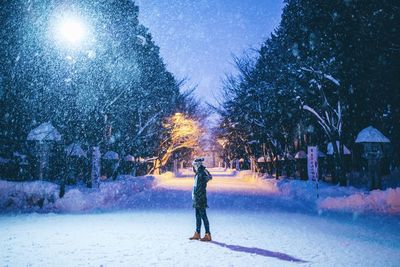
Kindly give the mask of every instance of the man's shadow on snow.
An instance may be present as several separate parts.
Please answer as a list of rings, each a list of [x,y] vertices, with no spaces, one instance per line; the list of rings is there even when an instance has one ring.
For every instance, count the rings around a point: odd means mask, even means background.
[[[283,253],[271,251],[254,247],[245,247],[237,245],[229,245],[227,244],[214,241],[212,241],[208,242],[234,251],[247,253],[252,254],[260,255],[260,256],[276,258],[282,260],[292,262],[304,263],[308,261],[305,261]]]

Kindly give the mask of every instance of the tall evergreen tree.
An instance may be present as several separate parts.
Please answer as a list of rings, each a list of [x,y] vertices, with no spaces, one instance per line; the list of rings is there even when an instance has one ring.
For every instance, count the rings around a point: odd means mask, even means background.
[[[62,133],[64,143],[80,142],[86,147],[100,144],[103,150],[112,149],[124,154],[132,154],[143,157],[157,155],[159,145],[165,130],[162,126],[163,120],[176,112],[195,112],[196,108],[187,108],[191,97],[180,91],[181,85],[167,69],[148,29],[139,23],[138,16],[139,9],[133,1],[124,0],[106,1],[63,1],[59,0],[29,1],[13,0],[0,4],[1,19],[0,58],[4,63],[0,68],[0,99],[1,103],[0,118],[0,134],[1,144],[5,147],[2,151],[10,156],[12,152],[23,148],[29,131],[41,123],[49,121]],[[86,34],[80,44],[75,47],[59,39],[59,24],[71,18],[80,18],[85,25]]]
[[[398,160],[399,142],[399,77],[398,72],[400,61],[399,38],[399,4],[394,0],[376,1],[345,1],[287,0],[284,8],[280,25],[261,47],[254,63],[244,73],[242,66],[238,66],[239,74],[229,80],[233,82],[225,84],[225,90],[229,93],[221,108],[221,124],[230,137],[243,132],[241,145],[243,149],[254,140],[262,143],[270,141],[269,151],[277,150],[279,154],[288,149],[292,149],[293,140],[298,144],[302,142],[304,132],[310,125],[314,126],[314,136],[313,143],[321,145],[339,138],[348,146],[352,148],[357,132],[371,124],[381,129],[393,142]],[[323,137],[323,133],[316,120],[302,109],[304,104],[313,107],[317,113],[334,112],[335,108],[340,102],[342,123],[341,133],[337,132],[332,136]],[[261,156],[261,150],[255,153]]]

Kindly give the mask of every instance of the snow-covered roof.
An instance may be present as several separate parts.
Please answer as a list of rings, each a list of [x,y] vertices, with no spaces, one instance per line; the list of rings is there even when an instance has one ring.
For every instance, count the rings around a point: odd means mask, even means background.
[[[104,154],[103,159],[112,160],[119,160],[119,157],[118,153],[117,153],[113,151],[108,151]]]
[[[333,143],[328,143],[327,148],[327,155],[333,155],[334,151],[332,144]],[[343,151],[344,149],[344,155],[350,155],[351,153],[349,149],[344,145]],[[337,146],[339,146],[339,141],[336,141]]]
[[[266,159],[262,156],[263,157],[259,157],[257,160],[257,162],[262,163],[266,162]]]
[[[32,141],[60,141],[61,139],[61,135],[54,127],[51,123],[47,122],[43,123],[36,128],[30,131],[28,135],[27,140]]]
[[[385,136],[378,130],[375,128],[371,126],[370,126],[360,131],[360,132],[357,137],[355,142],[358,143],[390,143],[390,140]]]
[[[295,154],[295,159],[300,159],[307,158],[307,155],[305,151],[301,150],[299,151]]]
[[[67,155],[68,156],[83,157],[87,157],[87,155],[85,151],[81,148],[80,144],[76,143],[72,143],[74,144],[70,144],[65,150],[65,151]]]
[[[126,161],[133,162],[135,161],[135,159],[132,155],[128,155],[124,157],[125,162]]]

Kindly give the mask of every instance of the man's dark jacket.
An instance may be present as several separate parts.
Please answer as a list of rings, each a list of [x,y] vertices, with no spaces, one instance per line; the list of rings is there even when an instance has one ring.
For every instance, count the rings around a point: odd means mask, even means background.
[[[201,209],[208,208],[207,201],[207,196],[206,191],[207,183],[209,179],[204,166],[200,166],[196,174],[197,176],[197,186],[194,187],[193,207]]]

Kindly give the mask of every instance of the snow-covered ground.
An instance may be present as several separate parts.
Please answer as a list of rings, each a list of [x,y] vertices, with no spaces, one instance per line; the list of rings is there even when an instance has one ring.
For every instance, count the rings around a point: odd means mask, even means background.
[[[0,261],[3,266],[67,266],[365,266],[397,266],[400,261],[400,242],[398,221],[372,219],[334,218],[290,212],[209,209],[209,216],[214,243],[205,243],[186,239],[193,233],[194,218],[192,209],[151,209],[149,210],[137,210],[121,213],[109,213],[72,215],[50,214],[26,214],[0,217]]]
[[[398,213],[384,209],[364,208],[372,206],[370,199],[381,199],[379,206],[388,207],[388,199],[392,208],[399,202],[398,191],[368,193],[352,188],[343,188],[320,184],[318,200],[315,184],[301,181],[281,180],[259,180],[244,172],[214,172],[214,178],[209,185],[209,214],[213,243],[187,240],[194,233],[194,212],[191,206],[191,188],[192,178],[176,178],[171,173],[162,176],[137,178],[122,177],[116,182],[103,183],[98,191],[81,188],[69,188],[63,199],[58,198],[56,185],[44,182],[24,183],[13,183],[0,181],[0,208],[7,213],[0,215],[0,266],[102,266],[386,266],[397,266],[400,261],[400,221]],[[351,209],[347,205],[354,202],[363,207]],[[37,205],[39,199],[45,199],[41,208]],[[16,213],[19,209],[30,213]],[[354,196],[364,196],[353,201]]]

